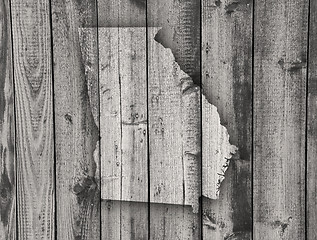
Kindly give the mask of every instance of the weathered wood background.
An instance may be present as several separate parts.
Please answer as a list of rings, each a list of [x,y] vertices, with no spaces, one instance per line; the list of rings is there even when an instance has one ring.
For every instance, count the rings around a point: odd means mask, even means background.
[[[22,239],[97,240],[239,240],[251,239],[278,240],[317,239],[317,1],[310,0],[54,0],[0,0],[0,240]]]

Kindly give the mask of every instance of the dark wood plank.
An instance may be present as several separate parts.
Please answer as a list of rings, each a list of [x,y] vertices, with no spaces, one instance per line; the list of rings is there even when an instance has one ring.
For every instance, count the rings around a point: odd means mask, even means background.
[[[16,114],[16,127],[17,165],[16,169],[17,177],[17,189],[18,239],[55,239],[55,229],[54,225],[55,221],[54,170],[54,146],[52,72],[51,57],[50,10],[49,1],[41,1],[41,2],[30,0],[25,1],[11,0],[12,18],[14,71]]]
[[[250,238],[252,229],[251,192],[251,162],[252,158],[251,147],[252,136],[251,132],[252,114],[252,1],[246,0],[235,1],[231,0],[218,1],[204,0],[202,5],[202,84],[204,103],[207,107],[203,107],[203,135],[203,195],[208,198],[203,198],[203,239],[220,239],[237,236]],[[208,179],[214,171],[216,159],[224,167],[219,172],[219,178]],[[227,140],[222,137],[230,137],[230,143],[238,148],[232,159],[229,153],[234,153],[232,147],[229,148]],[[228,135],[218,134],[222,127],[214,128],[219,124],[223,125]],[[215,188],[217,183],[218,196],[209,191]],[[212,157],[213,161],[206,159],[215,152],[221,152]],[[204,168],[209,161],[211,165],[209,171]],[[226,164],[219,157],[223,153],[222,159],[230,159]],[[222,147],[220,151],[214,150],[220,146],[226,146],[228,150]],[[219,114],[220,123],[214,118]],[[221,171],[225,173],[222,177]],[[211,103],[215,107],[210,107]],[[211,125],[211,121],[216,122]]]
[[[14,99],[13,76],[12,68],[13,64],[12,55],[11,25],[10,12],[10,4],[8,0],[2,0],[0,3],[0,63],[0,134],[1,138],[0,143],[0,168],[1,172],[0,185],[0,239],[9,239],[11,240],[16,239],[16,186],[15,163],[15,136]]]
[[[307,221],[306,225],[307,229],[307,239],[310,240],[317,239],[317,197],[316,193],[317,189],[317,165],[316,161],[317,153],[317,88],[317,1],[311,1],[310,6],[310,16],[309,41],[308,84],[308,90],[307,123],[307,210]]]
[[[54,77],[56,157],[56,177],[57,239],[100,239],[100,168],[99,145],[99,102],[98,67],[97,25],[96,1],[68,1],[56,0],[52,2],[52,10]],[[89,32],[84,30],[90,28]]]
[[[148,94],[150,173],[150,239],[200,239],[200,218],[198,212],[199,208],[198,204],[201,186],[200,161],[201,150],[200,137],[200,104],[199,71],[200,47],[199,43],[200,33],[199,29],[200,9],[199,2],[190,0],[184,1],[159,1],[149,0],[147,4],[148,42]]]
[[[308,1],[300,1],[296,0],[286,1],[265,0],[257,2],[255,6],[254,81],[254,169],[253,177],[254,181],[254,199],[253,203],[254,213],[254,238],[259,239],[305,239],[305,145],[306,87],[307,43]]]

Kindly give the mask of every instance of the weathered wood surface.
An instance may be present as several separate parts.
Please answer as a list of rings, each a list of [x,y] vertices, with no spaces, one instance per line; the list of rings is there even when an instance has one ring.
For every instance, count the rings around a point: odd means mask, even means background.
[[[146,17],[144,4],[127,0],[118,1],[98,1],[99,12],[98,21],[99,31],[100,81],[101,123],[100,133],[101,137],[101,198],[107,200],[102,205],[102,239],[147,239],[148,233],[148,154],[147,127],[147,77],[146,54]],[[104,14],[105,10],[109,14]]]
[[[107,209],[102,208],[102,215],[106,214],[110,214],[115,221],[102,221],[102,225],[107,227],[108,230],[113,230],[114,232],[103,235],[103,239],[111,239],[106,237],[119,231],[121,238],[126,238],[127,226],[133,228],[132,221],[142,222],[147,219],[148,207],[148,160],[147,137],[147,89],[146,66],[146,27],[113,27],[111,28],[99,28],[100,81],[101,119],[101,176],[102,182],[101,195],[102,199],[137,202],[142,202],[136,210],[132,205],[114,201],[111,208]],[[147,236],[147,228],[142,228],[145,232],[139,231],[142,235]]]
[[[317,197],[316,193],[317,189],[317,165],[316,161],[317,153],[317,67],[317,1],[310,1],[310,24],[309,33],[308,72],[308,86],[307,93],[308,91],[307,118],[307,186],[306,200],[307,202],[306,216],[307,222],[306,221],[307,237],[308,240],[317,239]]]
[[[16,0],[11,1],[12,19],[13,48],[14,70],[16,133],[17,164],[16,168],[17,180],[17,209],[18,239],[55,239],[55,226],[54,165],[54,140],[53,117],[53,95],[51,49],[50,22],[50,10],[49,1],[42,1],[40,2],[31,0],[23,1]]]
[[[203,170],[203,196],[209,196],[205,193],[217,183],[219,197],[212,195],[208,198],[203,198],[203,239],[221,239],[231,236],[245,236],[250,239],[252,228],[252,202],[251,181],[252,177],[251,168],[252,153],[251,148],[252,136],[251,132],[252,114],[252,1],[234,1],[230,0],[222,1],[203,0],[202,6],[202,92],[206,99],[203,103],[203,127],[203,154],[202,158],[203,166],[210,165],[216,169],[215,161],[208,161],[211,154],[214,160],[219,159],[220,155],[229,150],[221,149],[216,151],[212,149],[222,144],[226,146],[222,136],[212,138],[217,131],[215,127],[218,120],[228,130],[228,136],[224,135],[225,139],[230,137],[230,143],[236,146],[238,150],[233,157],[229,155],[224,157],[230,160],[222,164],[224,172]],[[212,186],[210,181],[217,178],[210,178],[209,175],[218,173],[221,177]],[[219,120],[213,119],[215,123],[211,125],[212,117],[219,114]],[[206,115],[210,109],[215,107],[213,115]],[[209,107],[211,103],[214,107]]]
[[[100,239],[106,240],[128,239],[133,239],[148,240],[148,218],[147,214],[148,204],[143,202],[121,201],[106,200],[102,200],[102,238]]]
[[[182,239],[316,239],[316,143],[316,53],[316,2],[307,0],[263,0],[179,1],[133,0],[67,1],[1,0],[0,5],[0,170],[0,239],[102,239],[106,240],[133,239],[173,240]]]
[[[150,204],[150,239],[200,239],[200,229],[199,198],[201,194],[201,177],[200,110],[200,94],[199,83],[200,36],[199,23],[200,18],[199,9],[199,2],[190,0],[184,1],[166,1],[162,2],[149,0],[147,4],[148,50],[148,98],[149,132],[150,202],[169,203],[165,208]],[[181,204],[180,206],[170,204]],[[181,206],[185,204],[192,206]]]
[[[16,188],[15,153],[15,133],[14,102],[13,75],[12,68],[13,64],[12,53],[11,25],[10,10],[10,2],[7,0],[2,0],[0,3],[0,81],[0,168],[1,172],[0,185],[0,239],[8,239],[12,240],[16,239]]]
[[[52,13],[54,82],[56,158],[56,215],[57,239],[100,239],[100,168],[99,145],[99,94],[98,73],[98,63],[97,28],[92,28],[90,32],[83,32],[83,28],[97,26],[97,7],[95,1],[67,1],[57,0],[52,2]]]
[[[287,1],[279,1],[270,0],[266,1],[258,1],[255,6],[254,45],[254,149],[253,185],[254,233],[254,239],[305,239],[305,142],[306,86],[307,45],[308,1],[295,0]]]
[[[99,28],[99,35],[100,74],[101,126],[101,155],[102,199],[131,201],[148,202],[148,171],[147,167],[148,163],[147,142],[147,104],[146,53],[146,28],[142,27],[135,28],[131,27]]]

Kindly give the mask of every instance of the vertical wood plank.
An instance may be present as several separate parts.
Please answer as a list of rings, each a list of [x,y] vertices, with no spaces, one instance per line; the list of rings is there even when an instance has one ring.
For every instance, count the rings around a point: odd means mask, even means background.
[[[246,0],[233,1],[229,0],[218,1],[202,0],[202,92],[205,99],[202,103],[203,128],[203,154],[202,158],[203,164],[203,195],[208,198],[203,198],[203,239],[219,239],[242,236],[250,240],[252,228],[251,194],[251,163],[252,157],[251,146],[252,136],[251,132],[252,114],[252,1]],[[237,147],[237,151],[228,145],[228,141]],[[215,188],[215,184],[217,189],[217,196],[210,190]],[[218,173],[218,178],[211,176]],[[217,170],[216,163],[220,164]],[[234,157],[230,155],[235,152]]]
[[[11,0],[12,18],[14,73],[15,88],[16,118],[17,173],[18,238],[23,239],[54,239],[55,235],[55,230],[54,225],[55,221],[54,182],[54,151],[53,116],[53,106],[52,75],[50,35],[50,18],[49,1],[41,1],[41,2],[30,0],[25,1]]]
[[[55,0],[51,2],[52,14],[54,69],[55,123],[56,153],[56,179],[57,239],[100,239],[100,172],[99,143],[99,93],[98,74],[97,17],[95,1],[69,1]],[[85,32],[82,28],[92,28]]]
[[[101,100],[102,104],[101,109],[101,139],[102,179],[102,199],[147,202],[147,190],[148,184],[147,177],[148,173],[147,168],[147,103],[146,98],[147,94],[146,79],[146,28],[142,27],[121,27],[117,28],[100,28],[99,32],[100,36],[100,58]]]
[[[316,173],[317,165],[316,161],[317,153],[317,108],[317,39],[317,1],[310,1],[310,20],[309,37],[308,76],[308,88],[307,90],[308,94],[307,117],[307,196],[307,213],[307,221],[306,225],[307,229],[307,240],[317,239],[317,197],[316,193],[317,187],[317,171]]]
[[[14,99],[13,76],[12,65],[13,67],[11,31],[10,6],[10,2],[6,0],[2,0],[0,3],[0,47],[0,104],[0,134],[1,138],[0,143],[0,168],[1,172],[0,185],[0,232],[0,239],[9,239],[11,240],[16,239],[16,191],[15,150],[15,136]]]
[[[99,39],[101,111],[101,151],[102,199],[112,200],[110,208],[106,209],[102,208],[102,216],[107,215],[112,216],[113,222],[108,218],[103,218],[103,239],[129,239],[133,236],[147,236],[146,226],[136,232],[132,224],[147,226],[148,201],[147,140],[146,69],[146,28],[139,27],[99,28]],[[134,208],[134,201],[140,202],[137,208]]]
[[[148,233],[148,167],[147,130],[147,89],[146,66],[146,48],[145,5],[129,0],[121,0],[119,1],[99,1],[99,38],[100,74],[101,126],[101,165],[102,187],[101,191],[102,199],[108,200],[102,206],[102,239],[147,239]],[[106,11],[110,14],[104,15],[102,12]]]
[[[145,213],[147,210],[147,204],[143,202],[122,201],[104,200],[102,202],[102,239],[110,240],[123,239],[133,239],[148,240],[148,221],[147,217]]]
[[[255,6],[255,25],[254,88],[254,171],[253,175],[254,183],[254,239],[305,239],[305,128],[307,44],[308,1],[278,1],[268,0],[266,1],[258,1]]]
[[[147,4],[148,42],[148,101],[149,121],[150,185],[150,239],[200,239],[200,218],[198,212],[199,208],[198,204],[201,186],[200,159],[201,152],[200,135],[200,109],[199,66],[199,3],[195,1],[168,1],[160,2],[149,0]]]

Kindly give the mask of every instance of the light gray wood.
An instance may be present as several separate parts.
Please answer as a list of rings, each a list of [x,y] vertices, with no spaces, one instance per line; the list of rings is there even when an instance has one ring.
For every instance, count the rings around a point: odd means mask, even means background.
[[[147,144],[147,102],[146,98],[147,94],[146,79],[146,28],[138,27],[122,27],[114,28],[99,28],[100,83],[101,101],[101,150],[102,172],[102,198],[112,200],[134,201],[147,202],[148,195]]]
[[[16,0],[11,1],[12,19],[13,45],[15,99],[16,107],[15,111],[16,119],[16,133],[17,165],[16,169],[17,177],[17,208],[18,239],[55,239],[55,229],[54,225],[55,221],[54,170],[54,141],[53,118],[53,97],[51,53],[50,14],[49,1],[42,1],[40,2],[31,0],[23,1]]]
[[[0,186],[1,191],[0,212],[1,217],[0,224],[0,239],[8,239],[12,240],[16,239],[16,177],[15,136],[14,98],[13,77],[13,73],[12,69],[13,65],[12,52],[11,25],[10,12],[10,2],[7,0],[2,0],[0,3],[0,57],[1,60],[0,65],[0,134],[1,138],[0,143],[0,169],[1,173]]]
[[[276,1],[258,1],[255,6],[254,81],[254,168],[253,176],[254,196],[253,204],[254,214],[254,239],[305,239],[305,144],[306,88],[307,43],[308,1]]]
[[[147,223],[148,205],[148,175],[147,166],[148,162],[147,137],[146,65],[146,52],[145,46],[146,28],[125,27],[99,28],[100,79],[101,121],[101,167],[102,185],[101,194],[103,199],[116,201],[107,201],[112,206],[108,209],[102,204],[102,239],[132,239],[135,234],[140,237],[148,235]],[[135,230],[135,224],[144,226],[140,230]],[[138,201],[137,208],[126,201],[133,202]]]
[[[147,129],[147,92],[146,43],[145,10],[144,5],[125,0],[118,1],[99,1],[99,51],[100,61],[99,66],[100,72],[101,130],[101,168],[102,184],[101,193],[104,203],[101,210],[102,218],[102,239],[147,239],[148,233],[148,166]],[[104,11],[110,13],[105,15]]]
[[[307,207],[306,211],[307,219],[306,225],[307,231],[307,239],[312,240],[317,238],[317,197],[316,193],[317,187],[317,165],[316,161],[317,153],[317,86],[317,17],[317,1],[311,1],[310,6],[310,21],[309,36],[308,75],[308,88],[307,123],[307,196]]]
[[[229,0],[220,1],[202,0],[202,81],[203,103],[202,114],[203,118],[202,129],[203,195],[203,239],[220,239],[237,236],[250,238],[252,229],[251,182],[252,175],[251,168],[252,154],[251,149],[252,135],[251,131],[252,117],[252,9],[252,1],[246,0],[237,1]]]
[[[100,240],[100,169],[99,146],[99,106],[98,63],[97,28],[97,18],[95,1],[67,1],[57,0],[51,2],[52,6],[53,47],[55,120],[56,158],[56,199],[57,217],[56,221],[57,233],[57,239],[71,240],[76,239]],[[83,28],[93,28],[84,32]]]

